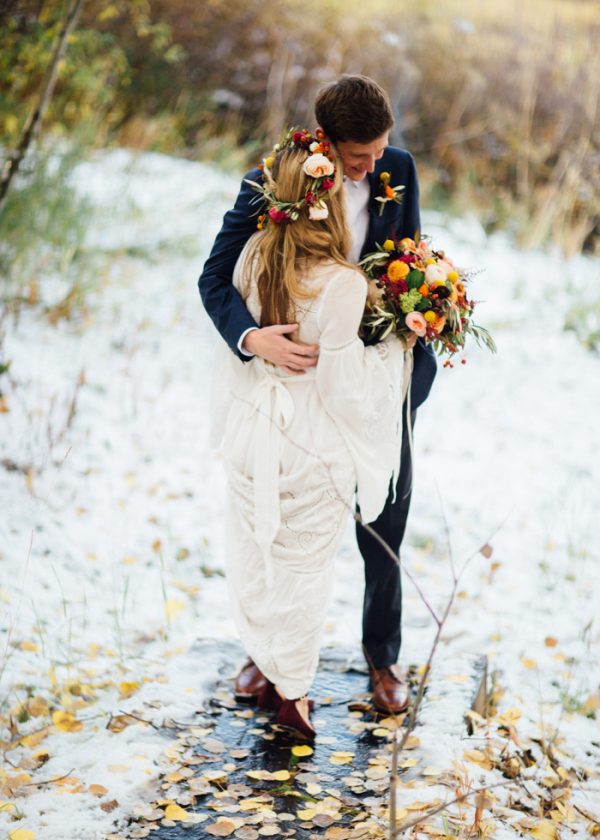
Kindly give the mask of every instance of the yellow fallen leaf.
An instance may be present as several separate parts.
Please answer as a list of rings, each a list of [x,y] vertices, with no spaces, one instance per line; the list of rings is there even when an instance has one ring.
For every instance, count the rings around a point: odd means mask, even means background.
[[[19,642],[17,646],[20,650],[27,651],[38,652],[39,648],[38,644],[35,642],[27,640],[22,640],[24,641]]]
[[[176,783],[183,780],[186,776],[179,771],[174,771],[169,773],[165,776],[165,780],[172,783]]]
[[[418,760],[414,759],[406,759],[399,762],[398,765],[399,768],[409,768],[417,765],[418,764]]]
[[[37,836],[35,832],[23,828],[19,828],[9,832],[9,840],[35,840],[36,836]]]
[[[317,813],[315,809],[310,808],[308,809],[302,809],[297,811],[297,815],[298,819],[305,821],[312,819],[315,815]]]
[[[303,757],[307,756],[312,755],[314,751],[310,746],[306,745],[296,745],[291,748],[291,752],[293,756],[299,757]]]
[[[385,767],[377,766],[369,767],[365,772],[366,777],[372,780],[377,780],[382,779],[388,776],[388,771]]]
[[[180,806],[174,803],[167,805],[165,812],[165,818],[170,820],[177,821],[187,821],[189,818],[189,813]]]
[[[35,717],[44,715],[49,712],[49,706],[47,701],[42,697],[37,695],[28,700],[27,707],[29,714]]]
[[[428,766],[422,770],[422,775],[430,777],[440,776],[443,772],[443,769],[433,766]]]
[[[239,806],[241,811],[257,810],[263,812],[269,809],[268,803],[272,800],[262,796],[257,796],[242,800],[239,801]]]
[[[57,778],[51,782],[56,786],[61,787],[65,787],[75,785],[80,781],[78,777],[68,776]]]
[[[433,808],[437,807],[441,804],[441,800],[437,799],[430,801],[416,801],[406,805],[406,809],[409,811],[424,811]]]
[[[530,833],[532,837],[538,838],[538,840],[557,840],[558,836],[556,827],[552,821],[548,820],[542,820]]]
[[[53,712],[52,719],[53,723],[60,731],[71,732],[80,731],[83,727],[83,723],[75,718],[75,717],[72,713],[60,710]]]
[[[88,789],[91,794],[100,797],[104,796],[108,791],[105,787],[99,784],[90,784]]]
[[[35,747],[43,740],[47,737],[49,731],[47,727],[38,731],[25,736],[20,740],[20,744],[26,747],[31,748]]]
[[[592,711],[596,711],[600,710],[600,694],[592,694],[585,700],[584,707]]]
[[[385,728],[379,727],[374,729],[372,733],[374,737],[391,737],[392,731]]]
[[[466,750],[463,755],[466,760],[476,764],[487,770],[492,769],[493,764],[489,757],[482,751],[477,749],[473,749],[471,750]]]
[[[227,775],[226,771],[222,770],[211,770],[203,773],[203,777],[209,781],[217,781],[221,779],[225,779]]]
[[[275,771],[270,774],[270,779],[278,781],[285,781],[290,779],[291,775],[288,770],[283,769],[281,770]]]
[[[271,777],[269,771],[263,770],[251,770],[246,772],[246,774],[249,778],[257,780],[265,780]]]
[[[416,736],[409,736],[406,741],[404,745],[404,749],[414,749],[420,745],[420,739]]]
[[[124,681],[119,684],[119,691],[120,697],[124,699],[127,698],[136,692],[140,688],[140,683],[136,681],[126,682],[128,681]]]
[[[258,831],[259,835],[264,836],[272,836],[280,833],[281,829],[276,823],[269,823],[262,826]]]
[[[323,791],[321,785],[314,783],[308,783],[306,786],[306,790],[309,795],[313,796],[317,795]]]
[[[403,714],[392,717],[388,717],[381,719],[378,723],[378,727],[393,731],[397,730],[401,726],[404,719],[407,716]]]
[[[354,752],[334,751],[329,758],[329,763],[336,765],[342,765],[352,763],[354,756]]]
[[[186,603],[178,599],[168,598],[165,604],[165,610],[168,618],[173,618],[186,608]]]
[[[219,837],[228,837],[238,826],[237,821],[224,817],[219,817],[216,822],[206,827],[204,830],[211,835]]]
[[[521,717],[521,710],[511,707],[495,719],[501,724],[504,725],[511,725],[517,722]]]

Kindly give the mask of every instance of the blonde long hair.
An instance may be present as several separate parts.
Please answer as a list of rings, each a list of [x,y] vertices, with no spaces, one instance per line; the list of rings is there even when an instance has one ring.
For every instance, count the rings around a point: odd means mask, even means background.
[[[307,207],[303,206],[300,216],[296,221],[282,224],[268,223],[264,231],[258,236],[247,264],[253,265],[256,272],[257,289],[261,306],[260,327],[296,322],[295,299],[309,299],[316,296],[320,290],[310,290],[302,285],[301,269],[326,260],[349,266],[346,255],[350,245],[350,233],[346,222],[343,192],[342,162],[333,151],[336,170],[334,185],[329,192],[326,202],[329,212],[328,218],[321,220],[310,220]],[[308,156],[307,152],[296,147],[286,147],[279,152],[271,169],[270,185],[277,199],[281,201],[294,202],[301,200],[309,187],[310,179],[304,172],[302,165]]]

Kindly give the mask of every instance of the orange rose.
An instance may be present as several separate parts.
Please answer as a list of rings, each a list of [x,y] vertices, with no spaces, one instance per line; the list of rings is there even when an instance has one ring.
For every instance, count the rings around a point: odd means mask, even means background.
[[[430,291],[428,285],[424,282],[419,288],[418,290],[420,294],[424,297],[428,297],[430,295]]]
[[[393,189],[388,185],[386,185],[385,189],[385,193],[387,197],[391,199],[395,198],[395,193]]]
[[[408,265],[404,262],[400,260],[393,260],[388,267],[387,272],[388,277],[394,282],[404,279],[408,274],[410,270]]]

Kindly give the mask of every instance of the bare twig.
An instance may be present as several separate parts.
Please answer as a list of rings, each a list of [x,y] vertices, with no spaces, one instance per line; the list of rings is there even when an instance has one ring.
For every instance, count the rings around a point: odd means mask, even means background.
[[[45,780],[33,782],[26,783],[23,785],[24,787],[31,786],[37,787],[43,785],[55,783],[69,777],[76,768],[71,768],[68,772],[60,776]]]
[[[484,793],[495,788],[508,786],[511,782],[507,781],[495,783],[495,784],[474,789],[458,796],[454,799],[444,803],[439,806],[424,813],[420,816],[406,823],[404,823],[396,829],[394,836],[400,831],[404,832],[406,830],[447,809],[454,804],[463,802],[467,799],[474,795]]]
[[[131,712],[127,712],[123,710],[119,710],[120,714],[133,718],[138,721],[151,726],[156,730],[159,731],[160,727],[152,722],[141,717]],[[111,721],[113,717],[111,713]]]
[[[16,150],[6,161],[0,182],[0,210],[6,198],[11,183],[38,131],[53,94],[57,79],[59,65],[66,49],[68,38],[75,26],[83,5],[84,0],[75,0],[67,6],[62,28],[36,105],[30,113],[24,126],[20,141]]]

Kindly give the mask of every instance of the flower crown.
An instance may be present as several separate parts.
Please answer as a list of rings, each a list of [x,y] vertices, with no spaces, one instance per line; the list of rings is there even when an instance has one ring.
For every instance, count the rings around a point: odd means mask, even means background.
[[[316,221],[328,218],[329,211],[325,201],[335,183],[334,178],[336,171],[331,150],[331,144],[325,138],[325,134],[321,129],[317,129],[314,135],[305,129],[291,128],[284,136],[281,142],[275,145],[271,153],[263,161],[259,167],[266,175],[264,184],[246,180],[259,194],[254,201],[263,201],[268,207],[266,214],[258,216],[257,229],[262,230],[269,221],[277,225],[294,222],[298,220],[304,207],[308,207],[308,218]],[[311,179],[303,197],[295,202],[280,201],[274,194],[275,185],[271,171],[278,153],[288,147],[301,149],[310,153],[303,165],[303,171]]]

